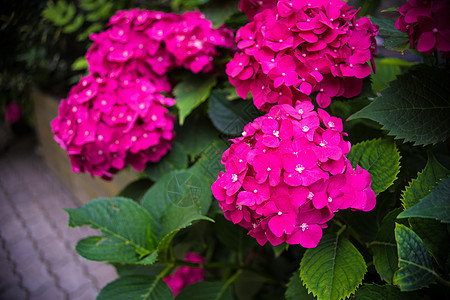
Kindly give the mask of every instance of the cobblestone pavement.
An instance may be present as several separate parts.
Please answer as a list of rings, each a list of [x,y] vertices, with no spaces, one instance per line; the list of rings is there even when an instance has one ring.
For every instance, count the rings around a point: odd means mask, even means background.
[[[76,244],[79,239],[98,232],[87,227],[77,228],[71,228],[67,227],[68,215],[62,208],[73,208],[81,206],[46,166],[40,156],[36,153],[35,144],[31,139],[24,139],[16,143],[4,153],[0,154],[0,300],[7,300],[37,299],[50,300],[68,299],[73,300],[79,299],[85,300],[94,299],[103,286],[117,277],[116,273],[113,267],[104,263],[88,261],[77,255],[74,249]]]

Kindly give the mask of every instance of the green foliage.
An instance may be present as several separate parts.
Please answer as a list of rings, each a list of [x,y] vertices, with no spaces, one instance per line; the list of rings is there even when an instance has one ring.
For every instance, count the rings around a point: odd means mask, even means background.
[[[330,234],[323,237],[319,244],[316,248],[308,249],[305,253],[301,261],[300,268],[300,277],[308,289],[318,300],[327,299],[343,299],[351,295],[361,283],[367,268],[364,259],[357,249],[345,238],[342,235]]]
[[[239,100],[232,100],[234,101],[227,100],[225,92],[214,90],[211,94],[209,100],[210,104],[208,114],[215,127],[221,132],[228,135],[237,136],[241,135],[245,125],[252,121],[261,114],[255,107],[251,101]]]
[[[410,293],[404,293],[400,291],[397,287],[390,285],[384,285],[382,286],[374,284],[365,284],[357,290],[353,299],[358,300],[372,300],[376,299],[393,300],[417,300],[421,298],[414,294]]]
[[[436,276],[430,255],[421,239],[409,228],[401,224],[397,224],[395,230],[395,234],[397,242],[399,262],[399,270],[394,275],[394,284],[398,285],[402,291],[413,291],[426,286],[435,280]]]
[[[205,17],[210,20],[211,20],[214,28],[220,27],[229,18],[237,11],[239,2],[238,0],[234,0],[224,1],[216,0],[214,1],[210,1],[206,7],[204,11]]]
[[[102,236],[89,237],[80,241],[77,245],[77,252],[82,256],[91,260],[130,263],[147,263],[141,260],[150,254],[150,263],[153,263],[155,257],[151,255],[156,249],[157,243],[155,235],[156,224],[154,219],[149,213],[133,200],[125,198],[118,197],[112,199],[102,198],[92,201],[77,209],[69,209],[65,210],[69,213],[69,227],[75,227],[88,225],[95,229],[101,230]],[[134,222],[128,222],[131,218]]]
[[[375,17],[370,17],[371,21],[375,24],[379,26],[379,35],[385,38],[383,44],[387,49],[402,52],[406,49],[409,44],[409,40],[407,34],[400,31],[395,28],[395,20]]]
[[[351,150],[347,157],[351,162],[353,167],[359,166],[368,171],[371,176],[372,182],[371,187],[376,195],[386,190],[395,181],[400,170],[400,155],[395,144],[391,141],[386,139],[378,139],[363,142],[352,146]]]
[[[202,282],[198,282],[188,286],[179,293],[176,298],[178,300],[232,300],[233,298],[230,287],[228,282],[221,281],[209,282],[206,281]]]
[[[116,300],[131,299],[154,300],[167,300],[174,299],[172,292],[160,277],[138,276],[134,276],[123,276],[110,283],[103,288],[97,298],[99,300]]]
[[[155,182],[159,180],[163,175],[168,173],[173,170],[185,169],[188,164],[188,158],[184,148],[181,144],[176,142],[172,144],[172,148],[169,153],[162,158],[159,162],[155,163],[149,163],[145,171],[148,177]]]
[[[450,99],[448,95],[450,92],[450,86],[448,85],[449,71],[438,68],[434,68],[424,65],[418,65],[405,74],[400,76],[385,89],[377,99],[360,111],[350,116],[350,119],[361,118],[367,118],[378,122],[383,125],[383,129],[389,130],[389,134],[394,136],[398,139],[403,139],[407,142],[414,142],[415,145],[425,145],[434,144],[446,140],[450,134],[450,118],[447,117],[450,113]]]
[[[373,254],[373,262],[376,269],[382,280],[392,284],[393,275],[398,269],[398,264],[397,248],[394,231],[395,227],[395,219],[402,209],[398,208],[393,210],[384,217],[374,242],[370,243]]]
[[[450,177],[441,181],[431,193],[431,194],[422,199],[421,201],[412,207],[402,212],[398,217],[401,218],[414,217],[429,218],[436,219],[442,222],[450,223]]]
[[[420,200],[427,196],[435,187],[438,183],[440,179],[449,175],[450,171],[448,170],[438,162],[434,155],[429,153],[428,161],[423,171],[419,173],[416,179],[412,180],[403,193],[402,198],[402,202],[405,209],[408,209],[420,202]]]
[[[300,271],[295,271],[292,275],[289,280],[286,291],[285,296],[286,300],[312,300],[316,299],[311,292],[309,294],[307,288],[303,285],[300,279]]]
[[[179,111],[179,123],[183,125],[185,118],[197,107],[208,98],[209,95],[212,88],[216,83],[216,78],[212,76],[202,75],[189,75],[184,78],[179,84],[177,84],[173,90],[173,93],[176,99],[176,106]]]

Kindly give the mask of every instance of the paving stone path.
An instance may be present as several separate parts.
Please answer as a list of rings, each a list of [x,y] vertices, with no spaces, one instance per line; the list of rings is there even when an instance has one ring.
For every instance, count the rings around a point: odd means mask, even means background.
[[[25,139],[17,142],[5,152],[0,154],[0,300],[20,300],[24,299],[37,300],[57,300],[61,299],[84,300],[94,299],[103,286],[117,277],[115,270],[112,266],[99,262],[91,262],[77,255],[74,249],[78,239],[97,233],[97,231],[85,227],[79,228],[67,228],[68,214],[61,208],[75,208],[81,205],[46,166],[42,158],[37,153],[33,139]]]

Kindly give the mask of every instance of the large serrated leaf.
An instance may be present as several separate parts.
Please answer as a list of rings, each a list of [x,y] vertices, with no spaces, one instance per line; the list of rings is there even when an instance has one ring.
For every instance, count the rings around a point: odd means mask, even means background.
[[[231,101],[226,98],[226,92],[215,90],[213,90],[209,99],[209,109],[208,113],[211,120],[215,127],[221,132],[228,135],[237,136],[241,134],[245,125],[261,115],[261,112],[256,109],[252,102],[240,99]]]
[[[171,242],[176,233],[180,230],[190,225],[197,220],[212,220],[204,215],[208,210],[212,199],[209,182],[205,178],[198,176],[187,170],[175,170],[165,175],[147,191],[142,200],[142,205],[158,223],[156,236],[160,242],[158,246],[158,254],[163,259],[167,259],[168,251]]]
[[[325,299],[334,300],[343,299],[351,295],[361,283],[367,268],[364,259],[357,249],[348,240],[341,236],[334,234],[330,234],[323,237],[319,244],[316,248],[308,249],[305,253],[301,261],[300,268],[300,277],[308,289],[319,300]]]
[[[102,289],[97,297],[97,300],[117,300],[130,299],[153,300],[173,300],[174,298],[171,290],[161,278],[149,276],[139,276],[136,275],[132,276],[127,276],[121,277],[108,284]]]
[[[205,17],[209,20],[211,20],[214,28],[217,28],[222,25],[231,16],[238,11],[238,7],[239,1],[237,0],[230,0],[226,1],[211,1],[204,10]]]
[[[412,230],[405,226],[400,224],[396,224],[395,233],[397,244],[399,260],[399,270],[394,275],[393,282],[400,287],[401,291],[412,291],[420,289],[426,286],[435,280],[436,276],[433,266],[431,257],[423,242]]]
[[[373,251],[373,263],[382,280],[392,284],[393,275],[398,269],[398,263],[397,248],[394,231],[395,227],[395,220],[397,216],[401,211],[401,208],[397,208],[387,214],[382,221],[381,226],[377,234],[375,241],[371,242],[370,244]]]
[[[210,94],[212,88],[216,83],[216,77],[209,75],[195,75],[191,74],[183,79],[173,90],[173,93],[176,99],[176,106],[179,111],[179,123],[182,125],[185,119],[193,110],[207,99]]]
[[[296,270],[290,278],[289,283],[288,281],[287,288],[285,294],[285,296],[286,300],[314,300],[317,298],[312,295],[312,293],[308,293],[308,291],[304,285],[302,283],[299,277],[300,277],[300,272]]]
[[[397,287],[390,285],[384,285],[382,286],[374,284],[365,284],[357,290],[353,299],[358,300],[373,300],[377,299],[390,300],[418,300],[422,298],[417,295],[410,293],[401,292]]]
[[[425,145],[434,144],[446,140],[450,135],[450,96],[450,85],[448,85],[450,78],[450,72],[444,69],[436,68],[424,65],[419,65],[410,69],[408,73],[398,76],[397,80],[391,82],[390,86],[381,92],[381,96],[377,98],[370,104],[360,111],[350,116],[350,119],[361,118],[367,118],[378,122],[396,138],[414,142],[415,145]]]
[[[230,287],[228,282],[222,281],[213,281],[209,282],[205,281],[200,281],[202,282],[197,282],[182,289],[175,299],[180,300],[233,300],[233,298]]]
[[[424,198],[418,203],[412,207],[402,212],[397,218],[417,217],[435,219],[446,223],[450,223],[450,178],[446,178],[441,181],[434,189],[429,195]]]
[[[401,199],[404,207],[406,209],[410,208],[418,203],[432,191],[438,183],[440,179],[445,177],[449,175],[450,171],[440,164],[434,156],[430,152],[428,156],[428,161],[424,169],[418,175],[416,179],[412,180],[408,187],[404,191]]]
[[[91,260],[131,263],[153,263],[154,259],[152,255],[155,252],[157,244],[156,238],[153,233],[156,226],[154,218],[144,209],[138,204],[130,199],[119,197],[111,199],[103,198],[94,200],[77,209],[66,209],[69,215],[69,226],[74,227],[88,225],[95,229],[101,230],[103,237],[96,236],[81,240],[77,246],[77,250],[81,256]],[[147,261],[144,257],[148,257]]]
[[[350,152],[347,157],[355,168],[358,165],[369,172],[372,181],[371,186],[376,195],[386,190],[390,186],[391,186],[396,179],[400,169],[400,155],[394,142],[386,139],[376,139],[367,141],[353,145]]]

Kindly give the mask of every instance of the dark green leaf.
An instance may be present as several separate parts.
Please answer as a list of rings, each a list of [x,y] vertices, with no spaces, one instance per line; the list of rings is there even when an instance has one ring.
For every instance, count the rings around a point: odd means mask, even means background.
[[[220,171],[225,171],[224,167],[221,162],[221,158],[224,151],[229,147],[229,143],[225,140],[217,139],[207,147],[202,153],[200,158],[195,165],[194,165],[189,169],[195,174],[201,175],[207,177],[209,184],[211,184],[216,181]]]
[[[397,287],[390,285],[384,285],[382,286],[374,284],[365,284],[357,290],[353,299],[358,300],[373,300],[377,299],[390,300],[418,300],[422,298],[412,293],[401,292]]]
[[[152,181],[146,178],[142,178],[132,182],[123,189],[119,194],[119,196],[129,198],[139,202],[143,196],[152,184]]]
[[[355,168],[357,164],[362,168],[367,170],[371,176],[372,181],[371,186],[376,195],[386,190],[390,186],[391,186],[396,179],[400,169],[400,156],[398,151],[394,142],[386,139],[376,139],[367,141],[353,145],[350,152],[347,157]]]
[[[402,202],[405,209],[410,208],[420,202],[420,200],[427,196],[436,186],[441,178],[443,178],[449,175],[450,171],[448,170],[437,161],[433,154],[429,153],[428,157],[428,161],[423,171],[419,173],[416,179],[413,179],[409,185],[403,193],[402,198]]]
[[[383,63],[383,59],[375,59],[376,69],[376,73],[372,74],[373,85],[372,86],[373,90],[377,93],[386,88],[387,88],[390,81],[395,80],[396,76],[400,74],[401,72],[400,66],[396,65],[388,65]]]
[[[236,300],[241,300],[256,299],[256,295],[260,289],[264,286],[264,283],[268,280],[261,276],[253,272],[249,272],[243,271],[239,276],[233,283],[234,289],[233,289]]]
[[[410,218],[409,221],[412,230],[422,239],[426,246],[429,251],[436,260],[441,267],[445,266],[449,253],[448,249],[450,248],[450,233],[449,229],[448,224],[442,223],[438,221],[430,219],[416,218]]]
[[[172,292],[162,279],[158,277],[140,276],[134,275],[136,276],[127,276],[121,277],[106,285],[100,292],[96,300],[116,300],[131,299],[154,300],[167,300],[174,299]]]
[[[399,261],[399,270],[394,275],[393,282],[400,287],[401,291],[411,291],[420,289],[426,286],[435,280],[436,274],[434,270],[431,257],[423,242],[412,230],[405,226],[397,223],[395,230],[395,234],[397,242]]]
[[[173,93],[176,99],[176,106],[179,111],[179,123],[182,125],[185,119],[193,110],[207,99],[210,94],[212,88],[216,83],[216,77],[209,75],[194,75],[192,74],[188,76],[173,89]]]
[[[360,111],[350,116],[350,119],[361,118],[367,118],[378,122],[383,125],[383,129],[388,130],[390,135],[394,136],[398,139],[405,139],[405,141],[411,141],[418,145],[425,145],[434,144],[447,139],[450,135],[450,96],[450,85],[448,85],[450,77],[449,71],[424,65],[419,65],[416,67],[411,68],[409,72],[400,76],[381,92],[381,96],[377,98],[370,104]]]
[[[214,219],[215,221],[214,228],[217,238],[226,246],[231,249],[241,252],[245,249],[255,246],[255,239],[250,237],[247,235],[248,231],[242,227],[238,226],[227,220],[221,215],[217,215]]]
[[[149,178],[156,182],[164,175],[172,171],[186,168],[188,164],[188,160],[187,155],[183,146],[180,143],[176,142],[172,144],[172,148],[169,153],[162,158],[159,162],[155,163],[149,163],[146,168],[145,172]]]
[[[69,214],[69,226],[74,227],[88,225],[95,229],[100,229],[103,235],[102,237],[89,237],[78,242],[77,249],[78,253],[89,260],[131,263],[153,263],[155,258],[154,253],[156,249],[157,243],[156,239],[153,233],[156,227],[155,221],[149,213],[138,204],[132,200],[126,198],[118,197],[111,199],[102,198],[91,201],[80,208],[66,210]]]
[[[382,18],[374,17],[370,17],[370,20],[375,24],[379,26],[379,35],[382,36],[390,36],[403,37],[407,37],[407,34],[400,31],[395,28],[395,20],[391,19]]]
[[[307,288],[303,285],[300,279],[300,273],[301,272],[298,271],[294,272],[289,281],[287,285],[287,290],[286,288],[285,296],[286,300],[316,300],[316,296],[315,298],[312,293],[308,293],[308,292]]]
[[[434,189],[429,195],[424,198],[418,203],[412,207],[404,211],[398,216],[399,218],[416,217],[436,219],[446,223],[450,223],[450,178],[446,178],[441,181]]]
[[[186,120],[183,126],[179,128],[176,132],[177,137],[177,142],[181,144],[186,153],[188,153],[192,158],[197,156],[211,144],[220,134],[208,118],[194,119],[191,114]]]
[[[305,253],[301,261],[300,268],[300,277],[310,292],[320,300],[325,299],[334,300],[343,299],[351,295],[361,283],[367,268],[364,259],[357,249],[346,239],[342,235],[330,234],[324,236],[316,248],[308,249]]]
[[[397,248],[394,231],[395,227],[395,220],[397,216],[401,211],[401,208],[396,208],[385,216],[378,231],[375,241],[371,242],[370,244],[373,251],[373,263],[382,280],[392,284],[393,275],[398,269],[398,263]]]
[[[211,1],[207,6],[203,12],[204,12],[206,18],[212,21],[213,27],[216,28],[220,26],[231,16],[238,11],[238,7],[239,1],[237,0],[233,0],[223,1],[217,0],[215,1]]]
[[[406,49],[410,43],[409,39],[406,37],[389,37],[383,41],[383,46],[388,49],[390,50],[397,51],[403,53]]]
[[[228,283],[223,281],[210,281],[212,282],[204,281],[200,281],[202,282],[197,282],[182,289],[180,293],[176,297],[177,300],[234,300]]]
[[[260,116],[261,112],[257,110],[251,101],[241,99],[232,101],[227,100],[225,92],[213,90],[209,99],[209,117],[216,128],[222,133],[233,136],[241,136],[244,126],[251,122],[256,118]]]
[[[189,226],[195,220],[210,220],[204,216],[208,210],[211,203],[211,193],[208,181],[186,170],[176,170],[167,174],[151,187],[145,195],[142,201],[142,205],[158,223],[158,230],[157,236],[159,240],[176,230]]]

